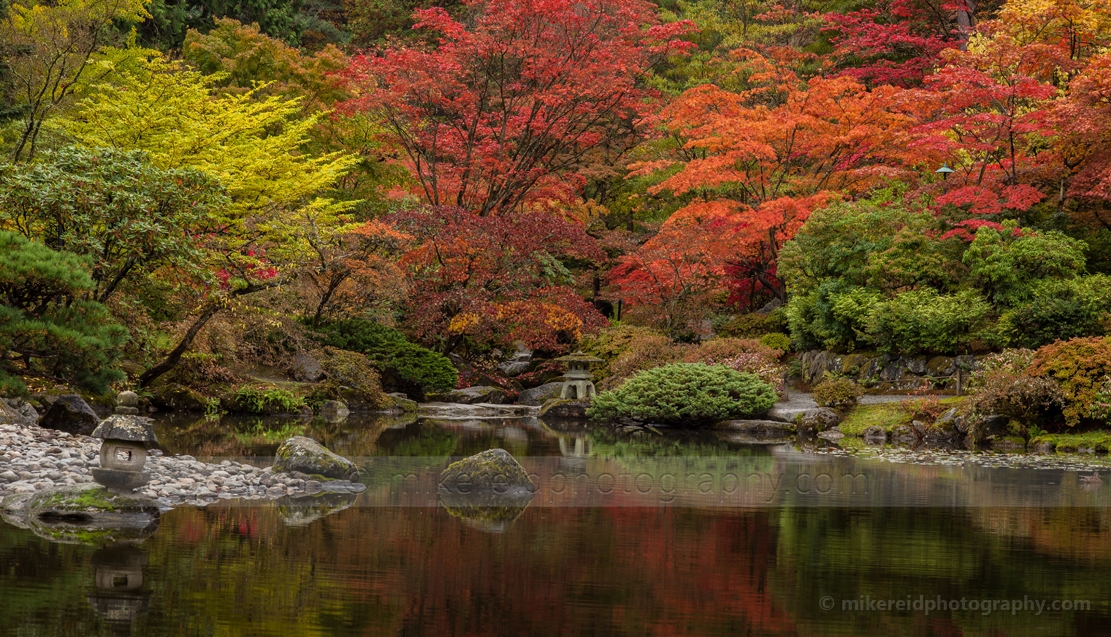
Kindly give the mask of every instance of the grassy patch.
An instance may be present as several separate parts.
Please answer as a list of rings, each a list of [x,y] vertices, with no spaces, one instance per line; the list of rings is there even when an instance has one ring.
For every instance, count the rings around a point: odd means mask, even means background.
[[[853,410],[849,412],[840,425],[840,429],[845,435],[861,436],[866,429],[875,426],[880,427],[889,432],[899,425],[909,425],[914,418],[914,410],[901,402],[891,402],[856,406]],[[947,410],[960,402],[961,398],[955,397],[940,399],[939,404]]]
[[[1044,434],[1032,438],[1030,442],[1031,446],[1047,442],[1055,444],[1057,452],[1076,452],[1082,449],[1091,449],[1097,452],[1104,453],[1111,451],[1111,432],[1105,431],[1093,431],[1080,433]]]

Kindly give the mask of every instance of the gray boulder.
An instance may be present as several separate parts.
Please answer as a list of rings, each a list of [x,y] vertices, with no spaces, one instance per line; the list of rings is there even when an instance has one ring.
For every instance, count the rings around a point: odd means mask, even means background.
[[[587,411],[590,405],[590,401],[581,401],[569,399],[565,399],[554,398],[546,401],[541,408],[537,417],[543,418],[574,419],[584,419],[588,418]]]
[[[60,396],[49,408],[39,421],[41,427],[65,432],[75,435],[90,435],[100,423],[100,419],[90,406],[77,394]]]
[[[330,400],[324,402],[321,406],[319,414],[321,418],[329,422],[339,422],[345,419],[350,415],[350,411],[345,403],[335,400]]]
[[[465,404],[477,404],[481,403],[492,404],[503,404],[508,402],[508,393],[500,388],[491,386],[476,386],[454,390],[435,397],[438,402]]]
[[[479,495],[514,496],[531,498],[536,489],[523,467],[504,449],[491,449],[475,455],[465,458],[449,465],[441,474],[438,490],[441,494],[469,496]]]
[[[518,394],[517,403],[524,405],[539,406],[544,404],[549,399],[559,397],[563,387],[563,382],[549,382],[534,388],[523,390]]]
[[[321,491],[313,494],[294,497],[287,497],[279,499],[276,503],[278,512],[286,526],[306,526],[319,519],[346,509],[353,505],[359,496],[355,493],[334,493]]]
[[[326,374],[321,364],[317,358],[310,354],[305,352],[300,352],[293,356],[290,366],[290,371],[295,380],[307,382],[318,382],[324,378]]]
[[[829,408],[818,408],[805,410],[798,418],[798,425],[797,429],[800,434],[816,434],[827,430],[840,424],[841,420],[841,416],[835,411]]]
[[[894,427],[891,433],[891,439],[893,442],[904,443],[915,443],[919,441],[920,437],[914,429],[907,425],[899,425]]]
[[[929,442],[948,442],[960,439],[962,435],[958,429],[956,423],[956,418],[946,418],[943,416],[931,426],[926,429],[924,438]]]
[[[353,462],[332,452],[311,438],[300,436],[296,436],[287,440],[278,448],[273,466],[273,473],[289,473],[295,471],[310,475],[317,475],[333,479],[356,480],[360,470]]]
[[[1009,435],[1009,424],[1010,420],[1007,416],[999,415],[990,415],[972,424],[968,429],[968,437],[976,444],[982,444],[989,441],[994,438]]]
[[[20,399],[14,399],[0,400],[0,424],[13,424],[25,426],[36,425],[39,420],[39,415],[32,405]]]
[[[863,438],[868,441],[880,442],[881,443],[886,441],[887,435],[886,430],[878,426],[873,426],[865,429],[862,435]]]

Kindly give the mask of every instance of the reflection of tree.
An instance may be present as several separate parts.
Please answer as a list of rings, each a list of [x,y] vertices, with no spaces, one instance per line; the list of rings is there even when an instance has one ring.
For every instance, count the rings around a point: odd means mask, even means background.
[[[265,636],[408,634],[422,635],[529,635],[894,634],[1028,633],[1030,616],[976,613],[887,615],[881,623],[873,617],[823,613],[816,603],[822,596],[887,598],[919,593],[974,598],[1092,599],[1097,614],[1111,557],[1109,534],[1094,532],[1111,525],[1109,510],[991,509],[770,509],[754,511],[647,508],[528,508],[504,533],[495,536],[469,529],[442,509],[352,507],[293,530],[286,528],[276,508],[216,508],[179,509],[164,515],[160,531],[143,545],[149,556],[145,585],[153,595],[135,634],[175,634],[182,626],[218,628],[219,634]],[[0,529],[1,627],[25,627],[24,633],[51,636],[98,633],[85,598],[92,575],[89,547],[50,544],[25,531],[4,527]],[[1042,614],[1037,621],[1046,634],[1084,633],[1083,616]],[[1034,544],[1013,541],[1015,535],[1036,539]]]

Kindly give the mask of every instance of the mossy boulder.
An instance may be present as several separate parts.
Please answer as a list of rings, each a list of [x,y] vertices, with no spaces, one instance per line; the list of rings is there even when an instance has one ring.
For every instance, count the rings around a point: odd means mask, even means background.
[[[514,496],[531,498],[536,488],[524,469],[511,454],[502,449],[491,449],[450,464],[440,476],[439,490],[441,494],[469,496],[478,495]]]
[[[303,436],[295,436],[285,441],[278,449],[273,467],[274,473],[299,472],[310,475],[317,475],[332,479],[357,480],[360,469],[351,461],[332,452],[313,439]]]
[[[798,433],[805,435],[813,435],[830,429],[838,425],[841,421],[841,415],[836,411],[830,408],[824,407],[806,410],[798,416],[797,429]]]
[[[150,499],[115,493],[95,483],[49,488],[34,492],[12,495],[0,501],[0,511],[6,521],[31,530],[38,535],[52,541],[67,543],[104,544],[113,542],[142,539],[151,535],[158,527],[159,509],[156,503]]]
[[[558,397],[562,390],[564,383],[560,382],[549,382],[533,388],[523,390],[518,394],[517,403],[524,405],[539,406],[544,404],[547,400]]]

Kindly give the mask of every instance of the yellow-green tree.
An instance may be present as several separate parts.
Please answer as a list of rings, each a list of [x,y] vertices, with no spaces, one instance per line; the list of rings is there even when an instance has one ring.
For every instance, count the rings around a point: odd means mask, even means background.
[[[44,1],[31,0],[12,2],[5,15],[0,16],[0,60],[7,69],[10,107],[24,113],[13,141],[12,158],[17,161],[33,158],[45,120],[70,100],[89,72],[90,59],[120,33],[115,25],[120,22],[140,22],[148,16],[144,0],[70,0]]]
[[[153,165],[165,169],[190,168],[203,171],[223,185],[230,199],[227,207],[211,212],[196,234],[206,254],[208,276],[191,286],[197,297],[197,317],[166,360],[140,376],[144,386],[173,367],[206,322],[234,298],[284,283],[284,275],[312,254],[307,237],[319,238],[321,232],[343,234],[353,227],[347,212],[353,204],[322,196],[358,159],[341,151],[316,155],[302,151],[308,136],[321,114],[304,115],[298,99],[262,95],[263,86],[237,95],[216,91],[213,85],[222,78],[218,75],[207,76],[165,59],[155,51],[136,49],[109,49],[95,62],[108,81],[90,86],[71,114],[59,121],[60,128],[80,145],[145,151]]]

